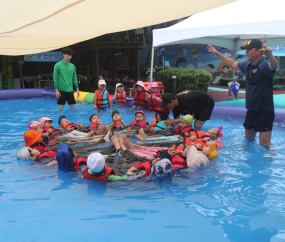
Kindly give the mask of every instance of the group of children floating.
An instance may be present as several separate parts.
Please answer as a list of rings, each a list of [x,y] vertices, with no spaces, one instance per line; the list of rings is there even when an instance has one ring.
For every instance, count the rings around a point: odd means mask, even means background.
[[[193,117],[189,114],[182,117],[179,126],[166,125],[165,121],[169,118],[169,110],[159,107],[160,96],[156,93],[159,89],[155,83],[151,83],[151,94],[147,93],[140,81],[133,88],[137,90],[135,102],[142,106],[148,103],[150,108],[156,112],[150,125],[146,120],[145,112],[141,110],[135,112],[135,118],[129,126],[123,121],[119,111],[115,109],[111,113],[112,121],[110,125],[105,125],[96,113],[89,117],[90,125],[86,126],[70,122],[65,115],[60,115],[58,119],[58,129],[53,126],[54,120],[44,116],[38,121],[31,121],[28,125],[29,129],[24,135],[25,147],[17,153],[17,159],[32,160],[50,165],[57,164],[59,170],[66,172],[73,171],[82,171],[84,178],[98,181],[132,179],[139,177],[156,177],[169,176],[176,169],[203,167],[208,166],[210,160],[214,159],[219,155],[216,149],[222,148],[221,138],[223,134],[221,133],[222,127],[205,131],[197,131],[192,128]],[[109,103],[109,98],[100,80],[98,87],[104,93],[98,92],[93,103],[99,107],[104,104],[106,98]],[[117,84],[115,99],[118,104],[123,104],[125,95],[121,86]],[[136,141],[141,145],[133,144],[130,139],[136,137],[142,141]]]

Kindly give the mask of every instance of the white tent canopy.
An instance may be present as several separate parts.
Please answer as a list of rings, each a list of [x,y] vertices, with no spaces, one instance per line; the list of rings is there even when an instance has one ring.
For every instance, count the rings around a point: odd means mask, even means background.
[[[8,0],[0,2],[0,54],[5,55],[18,55],[38,53],[56,49],[90,39],[104,34],[123,31],[148,26],[181,18],[219,6],[237,0],[180,0],[179,3],[171,0],[98,0]]]
[[[285,4],[285,0],[239,0],[239,1],[197,14],[179,23],[167,28],[155,30],[153,30],[153,46],[156,47],[166,45],[195,43],[216,45],[233,50],[236,48],[238,49],[245,44],[246,41],[253,38],[256,38],[264,40],[268,46],[273,45],[285,44],[285,17],[284,12]]]

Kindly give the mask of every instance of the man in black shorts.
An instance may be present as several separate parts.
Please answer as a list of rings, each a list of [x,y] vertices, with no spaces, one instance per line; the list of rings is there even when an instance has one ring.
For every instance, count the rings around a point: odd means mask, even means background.
[[[62,50],[63,60],[55,64],[54,69],[53,77],[54,83],[54,87],[56,91],[56,96],[58,100],[57,105],[58,103],[59,110],[62,110],[66,102],[67,101],[70,107],[70,108],[74,108],[76,103],[74,98],[73,91],[73,83],[77,91],[77,98],[80,95],[78,85],[76,71],[75,67],[71,62],[70,64],[71,57],[72,59],[73,51],[69,48],[65,48]]]
[[[210,95],[204,92],[196,90],[187,90],[182,92],[175,96],[169,93],[164,94],[161,98],[162,100],[160,107],[165,109],[172,110],[174,119],[169,119],[165,122],[167,125],[172,124],[177,125],[180,121],[180,114],[185,115],[189,114],[193,116],[193,119],[195,119],[194,126],[196,130],[200,130],[203,126],[206,121],[211,119],[210,118],[215,104],[214,101]]]
[[[219,57],[225,64],[234,69],[240,70],[244,73],[246,73],[246,107],[247,111],[245,120],[243,125],[245,128],[245,137],[249,139],[254,139],[259,131],[259,141],[262,146],[269,148],[272,146],[271,142],[272,128],[275,116],[273,98],[273,79],[276,68],[278,64],[277,59],[272,55],[272,51],[259,39],[253,39],[245,43],[246,44],[240,48],[246,50],[247,61],[241,62],[237,62],[223,55],[210,45],[208,47],[208,51]],[[263,57],[263,53],[268,59],[267,61]]]

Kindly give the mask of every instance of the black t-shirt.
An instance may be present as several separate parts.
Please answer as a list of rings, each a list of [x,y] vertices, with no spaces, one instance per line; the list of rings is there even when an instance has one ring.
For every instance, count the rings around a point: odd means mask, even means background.
[[[211,101],[212,97],[208,94],[204,92],[196,90],[187,90],[178,94],[176,97],[178,99],[179,105],[172,110],[173,116],[174,120],[175,119],[179,118],[180,114],[182,115],[186,115],[188,114],[197,116],[197,114],[201,112],[201,111],[208,102]]]

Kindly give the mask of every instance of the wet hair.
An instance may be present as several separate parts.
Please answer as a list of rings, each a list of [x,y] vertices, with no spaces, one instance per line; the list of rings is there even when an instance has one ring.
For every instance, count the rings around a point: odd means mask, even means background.
[[[89,121],[90,119],[90,122],[93,117],[94,116],[98,116],[98,118],[100,117],[96,114],[94,114],[90,116]]]
[[[71,55],[72,56],[74,52],[73,50],[67,47],[66,47],[62,49],[62,54],[64,54]]]
[[[170,119],[169,118],[169,117],[166,112],[157,112],[155,116],[156,118],[157,113],[159,113],[161,121],[164,120]]]

